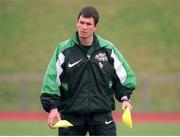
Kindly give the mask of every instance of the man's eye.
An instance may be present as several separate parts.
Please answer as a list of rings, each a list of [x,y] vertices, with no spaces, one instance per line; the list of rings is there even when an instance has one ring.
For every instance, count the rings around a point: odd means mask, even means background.
[[[88,26],[93,25],[91,23],[87,23]]]
[[[84,24],[85,23],[80,21],[80,24]]]

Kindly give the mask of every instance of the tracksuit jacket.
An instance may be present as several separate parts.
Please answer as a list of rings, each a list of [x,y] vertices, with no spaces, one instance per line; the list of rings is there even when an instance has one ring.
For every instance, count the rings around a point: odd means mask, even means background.
[[[77,31],[71,38],[65,41],[60,43],[57,47],[50,61],[45,75],[43,81],[40,98],[42,106],[48,113],[51,109],[56,108],[63,114],[84,114],[96,112],[110,112],[115,109],[115,104],[114,97],[121,102],[121,97],[126,96],[129,98],[136,86],[136,78],[132,70],[123,57],[114,45],[108,41],[95,34],[93,43],[87,53],[83,49],[78,40]]]

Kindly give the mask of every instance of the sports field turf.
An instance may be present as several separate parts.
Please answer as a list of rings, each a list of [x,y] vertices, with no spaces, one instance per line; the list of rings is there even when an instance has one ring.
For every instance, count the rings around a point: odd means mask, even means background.
[[[133,123],[133,128],[131,129],[126,128],[125,126],[121,124],[117,124],[117,131],[119,136],[125,136],[123,135],[130,136],[137,136],[141,135],[145,136],[150,135],[148,136],[159,135],[163,136],[170,135],[168,136],[180,135],[180,124],[172,123],[135,123],[134,125]],[[46,122],[21,122],[14,121],[10,122],[1,122],[0,125],[0,135],[10,135],[10,136],[14,135],[18,136],[23,135],[27,136],[40,135],[42,136],[47,135],[56,136],[57,134],[57,130],[55,129],[49,129]]]
[[[134,70],[137,76],[142,75],[147,77],[173,75],[177,76],[180,72],[179,54],[180,48],[180,15],[180,0],[103,0],[87,0],[85,1],[79,0],[10,0],[0,0],[0,74],[16,74],[14,75],[22,74],[29,75],[34,74],[43,75],[53,51],[57,43],[70,37],[72,32],[75,31],[75,23],[77,13],[82,6],[89,5],[95,5],[101,13],[100,28],[97,32],[98,34],[114,43],[122,53]],[[148,86],[143,83],[139,83],[135,93],[131,99],[135,111],[141,112],[145,110],[155,112],[180,112],[179,97],[180,86],[179,81],[169,81],[165,83],[153,81]],[[23,110],[34,111],[41,111],[41,107],[39,99],[41,81],[32,81],[25,83],[18,81],[0,81],[0,111],[19,111]],[[137,136],[142,135],[176,135],[180,136],[180,123],[141,123],[134,123],[131,130],[119,124],[117,125],[118,135],[133,135]],[[38,122],[30,121],[26,122],[12,121],[0,121],[0,135],[27,135],[57,135],[57,130],[53,130],[49,129],[46,122]],[[120,105],[117,105],[117,110],[120,110]],[[147,92],[145,100],[143,94]],[[25,91],[22,95],[21,90]]]
[[[97,34],[113,42],[121,52],[128,62],[133,68],[138,80],[140,75],[147,77],[170,75],[176,76],[179,72],[180,68],[179,58],[180,44],[180,14],[180,0],[104,0],[104,3],[100,0],[89,0],[85,1],[79,0],[10,0],[0,0],[0,15],[1,19],[0,26],[0,74],[8,74],[12,78],[11,74],[19,76],[18,74],[31,76],[33,74],[38,74],[42,80],[46,68],[53,51],[59,42],[69,38],[76,29],[75,28],[76,17],[79,9],[86,5],[92,5],[96,6],[101,14],[100,25]],[[151,111],[176,112],[180,111],[179,105],[173,105],[179,103],[179,90],[180,88],[179,81],[168,82],[164,83],[153,81],[154,82],[144,84],[143,82],[138,82],[136,91],[131,99],[134,105],[136,111],[142,111],[146,110]],[[19,81],[5,81],[3,79],[0,83],[0,97],[1,111],[34,110],[39,111],[41,108],[39,100],[41,81],[30,81],[26,83]],[[22,89],[27,92],[22,93]],[[147,96],[144,100],[144,95],[144,94]],[[163,94],[163,98],[159,97]]]

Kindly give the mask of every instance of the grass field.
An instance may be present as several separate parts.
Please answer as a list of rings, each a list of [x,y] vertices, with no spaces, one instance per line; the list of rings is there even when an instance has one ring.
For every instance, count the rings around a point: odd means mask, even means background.
[[[117,124],[117,132],[119,136],[155,136],[153,135],[160,136],[179,136],[180,134],[180,124],[171,123],[135,123],[137,124],[133,124],[133,128],[131,129],[126,128],[125,126],[121,124]],[[0,135],[7,136],[5,135],[12,136],[14,135],[19,136],[34,136],[32,135],[41,136],[48,136],[48,135],[52,136],[56,136],[57,134],[57,130],[55,129],[49,129],[46,122],[23,122],[14,121],[10,122],[1,122],[0,125]]]
[[[113,112],[113,118],[116,122],[117,126],[117,131],[118,135],[124,135],[130,136],[137,135],[135,136],[144,135],[151,135],[149,136],[158,135],[162,135],[160,136],[169,135],[180,135],[180,117],[179,113],[132,113],[133,127],[132,129],[127,128],[123,123],[122,125],[121,117],[121,113],[117,112]],[[46,121],[47,121],[48,114],[43,112],[0,112],[0,135],[27,135],[25,136],[32,135],[39,135],[43,136],[48,135],[57,135],[57,130],[55,129],[49,129]]]
[[[0,73],[44,73],[46,67],[48,63],[53,51],[58,43],[63,40],[68,39],[76,29],[75,24],[78,12],[83,6],[90,5],[96,6],[99,11],[101,16],[100,21],[100,25],[97,33],[103,37],[109,40],[116,45],[134,69],[137,74],[174,74],[179,72],[180,64],[177,63],[180,56],[179,52],[180,48],[180,18],[179,14],[180,10],[180,0],[105,0],[101,1],[97,0],[85,0],[87,1],[75,0],[68,1],[60,0],[0,0],[0,15],[1,19],[0,26],[1,31],[0,32]]]
[[[87,5],[93,5],[97,7],[101,15],[99,28],[97,32],[98,34],[114,43],[122,53],[134,70],[137,76],[142,75],[149,77],[153,75],[175,75],[180,73],[179,53],[180,49],[180,15],[180,0],[101,0],[88,0],[84,1],[78,0],[71,0],[67,1],[63,0],[0,0],[0,74],[26,74],[30,75],[35,73],[43,76],[50,58],[57,44],[61,41],[69,38],[76,29],[75,26],[76,18],[80,8]],[[27,83],[19,83],[19,81],[12,82],[8,81],[0,81],[0,105],[1,110],[18,110],[22,108],[21,93],[23,86],[26,86],[26,98],[23,99],[29,101],[23,104],[27,110],[40,110],[39,97],[41,85],[41,81],[34,81]],[[149,102],[148,111],[180,111],[180,106],[170,107],[179,102],[179,89],[180,91],[179,81],[175,81],[167,83],[150,83],[148,90],[148,96]],[[135,107],[136,111],[142,111],[142,108],[145,103],[141,103],[144,90],[144,83],[137,83],[138,87],[131,101],[136,105]],[[163,94],[163,98],[159,97]],[[167,101],[167,97],[170,101]]]
[[[97,7],[101,16],[98,34],[114,43],[134,70],[137,76],[142,75],[149,77],[157,75],[175,75],[180,74],[179,52],[180,50],[180,0],[82,0],[0,0],[0,74],[26,74],[30,75],[35,73],[43,76],[50,58],[56,46],[59,42],[69,38],[76,29],[75,26],[76,18],[80,8],[89,5],[93,5]],[[179,100],[180,92],[180,88],[179,81],[169,81],[165,83],[150,82],[148,87],[146,102],[142,101],[144,91],[145,83],[138,83],[137,89],[131,99],[135,111],[141,112],[145,107],[147,111],[158,112],[180,112]],[[0,81],[0,111],[7,111],[32,110],[38,111],[42,110],[39,100],[41,81],[30,81],[28,84],[21,81]],[[180,124],[171,123],[134,123],[133,128],[128,129],[119,123],[117,127],[118,131],[118,135],[163,135],[180,135]],[[48,128],[46,122],[18,122],[20,121],[4,122],[0,121],[0,135],[43,135],[57,135],[57,131]],[[116,109],[120,110],[120,105],[118,104]],[[148,105],[145,103],[149,100]],[[22,94],[22,90],[26,91]]]

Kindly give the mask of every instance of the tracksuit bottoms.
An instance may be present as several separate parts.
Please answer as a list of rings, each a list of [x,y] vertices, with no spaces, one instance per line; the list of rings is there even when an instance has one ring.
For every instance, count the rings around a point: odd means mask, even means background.
[[[63,120],[67,120],[73,124],[74,126],[66,128],[59,128],[58,131],[58,135],[61,136],[86,136],[87,132],[88,132],[90,136],[115,136],[117,135],[116,130],[116,126],[114,121],[112,117],[112,113],[111,112],[108,112],[104,113],[98,113],[82,114],[61,114],[61,119]]]

